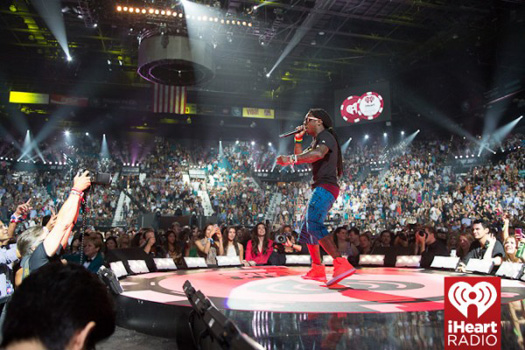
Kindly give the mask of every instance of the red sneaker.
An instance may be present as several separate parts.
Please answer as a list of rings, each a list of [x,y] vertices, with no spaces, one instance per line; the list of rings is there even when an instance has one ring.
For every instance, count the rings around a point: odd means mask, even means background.
[[[334,268],[332,279],[325,284],[328,286],[335,284],[339,282],[343,279],[350,276],[356,272],[356,269],[350,264],[346,258],[340,257],[333,260]]]
[[[303,279],[320,281],[321,282],[326,282],[327,280],[326,276],[325,267],[324,265],[318,265],[312,264],[312,268],[308,271],[308,273],[300,277],[304,278]]]

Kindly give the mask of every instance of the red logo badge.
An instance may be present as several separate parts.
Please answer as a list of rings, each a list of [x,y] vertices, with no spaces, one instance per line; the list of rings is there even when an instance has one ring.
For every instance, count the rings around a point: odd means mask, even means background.
[[[501,349],[501,280],[497,277],[445,277],[445,350],[463,350],[474,349],[485,350]]]

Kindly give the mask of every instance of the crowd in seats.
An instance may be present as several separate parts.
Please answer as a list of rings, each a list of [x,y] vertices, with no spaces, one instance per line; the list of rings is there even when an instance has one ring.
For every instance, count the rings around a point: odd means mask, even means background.
[[[288,226],[298,232],[311,191],[307,181],[272,184],[253,181],[252,170],[273,166],[275,151],[269,147],[240,142],[217,147],[188,147],[159,137],[153,142],[131,143],[113,141],[109,143],[110,158],[100,157],[102,147],[88,137],[60,152],[60,147],[42,147],[42,154],[49,161],[61,159],[81,167],[120,174],[111,186],[94,186],[87,197],[88,236],[95,249],[102,255],[108,249],[144,248],[151,255],[172,257],[180,265],[184,256],[200,256],[206,244],[205,237],[214,240],[206,252],[215,251],[215,255],[237,252],[243,262],[260,263],[261,255],[266,261],[273,252],[275,233]],[[461,139],[412,141],[388,148],[382,140],[370,140],[368,144],[352,144],[344,154],[346,172],[341,180],[341,194],[328,216],[330,229],[338,239],[339,248],[350,260],[379,248],[398,247],[414,250],[417,243],[415,225],[430,227],[449,252],[454,250],[457,256],[465,257],[474,239],[471,233],[474,218],[484,218],[493,232],[502,225],[502,214],[507,213],[515,226],[523,220],[525,158],[521,146],[522,135],[513,135],[504,142],[507,151],[494,162],[483,160],[463,173],[453,171],[454,154],[460,149],[474,145]],[[71,166],[59,166],[58,172],[41,166],[32,171],[3,161],[0,176],[0,218],[7,223],[14,207],[32,197],[32,208],[24,222],[20,224],[20,230],[42,224],[43,217],[50,216],[60,208],[70,189]],[[144,212],[152,212],[162,216],[204,215],[204,204],[200,192],[207,192],[214,215],[213,221],[221,227],[236,226],[235,238],[242,247],[242,255],[236,244],[226,245],[228,233],[222,232],[222,241],[207,237],[205,227],[174,227],[167,231],[139,230],[137,217]],[[268,237],[261,246],[253,227],[264,221],[272,198],[276,193],[281,193],[282,203],[277,203],[272,222],[266,225]],[[122,207],[124,221],[119,229],[111,229],[113,219],[121,190],[134,199]],[[284,251],[303,251],[297,236],[288,234],[289,243],[283,245]],[[67,253],[76,254],[79,249],[79,238],[73,235]],[[12,153],[9,142],[0,146],[5,155]],[[125,173],[125,167],[134,168],[133,162],[140,172]],[[191,169],[201,170],[204,176],[191,176]],[[254,250],[255,244],[262,247],[260,251]]]

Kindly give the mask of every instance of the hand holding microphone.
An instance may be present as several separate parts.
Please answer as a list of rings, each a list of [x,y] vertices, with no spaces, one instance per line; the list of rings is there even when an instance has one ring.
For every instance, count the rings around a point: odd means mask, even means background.
[[[306,131],[304,125],[299,125],[301,126],[297,126],[295,130],[284,133],[279,135],[280,138],[289,137],[289,136],[296,135],[296,137],[298,137],[302,138],[304,135]]]

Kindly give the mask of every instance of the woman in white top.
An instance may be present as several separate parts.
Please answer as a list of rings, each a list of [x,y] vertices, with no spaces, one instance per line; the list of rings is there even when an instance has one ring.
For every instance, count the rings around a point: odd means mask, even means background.
[[[234,226],[228,226],[224,231],[224,235],[227,238],[223,240],[223,250],[225,256],[238,256],[241,262],[243,262],[244,253],[242,244],[239,243],[237,239],[237,232]]]

